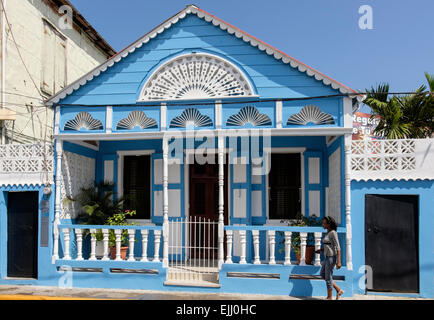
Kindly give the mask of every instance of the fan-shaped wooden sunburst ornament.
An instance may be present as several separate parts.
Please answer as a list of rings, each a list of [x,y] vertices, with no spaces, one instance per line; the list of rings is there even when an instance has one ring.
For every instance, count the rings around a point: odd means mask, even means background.
[[[67,121],[64,126],[64,130],[73,130],[78,131],[83,129],[86,130],[102,130],[103,128],[102,122],[100,120],[93,118],[91,114],[83,111],[84,112],[79,112],[75,117],[75,118]]]
[[[184,128],[189,126],[190,124],[196,127],[208,127],[214,125],[210,117],[202,114],[195,108],[188,108],[183,111],[180,115],[172,119],[170,123],[170,128]]]
[[[205,54],[192,54],[173,59],[154,72],[154,73],[143,87],[140,100],[159,100],[182,99],[192,99],[248,96],[254,95],[250,84],[240,70],[230,63],[216,56]]]
[[[299,113],[294,114],[290,116],[287,122],[287,125],[305,125],[311,123],[318,125],[335,124],[335,122],[331,115],[321,111],[317,106],[311,105],[307,105],[302,108]]]
[[[266,115],[259,112],[256,107],[250,106],[245,106],[239,110],[239,112],[229,117],[225,124],[228,126],[245,126],[246,124],[250,124],[253,126],[267,126],[272,124],[270,118]]]
[[[130,112],[126,118],[120,120],[117,124],[117,125],[116,129],[121,130],[131,130],[137,127],[141,129],[146,129],[157,128],[158,126],[157,122],[153,119],[146,116],[144,112],[139,110],[135,110],[135,111]]]

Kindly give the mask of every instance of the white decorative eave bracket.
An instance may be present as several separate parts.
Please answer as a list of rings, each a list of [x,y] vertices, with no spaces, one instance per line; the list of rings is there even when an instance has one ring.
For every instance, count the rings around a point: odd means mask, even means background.
[[[54,95],[46,101],[47,106],[55,104],[93,79],[133,52],[159,35],[190,14],[194,14],[198,17],[217,26],[238,38],[246,42],[273,57],[310,76],[339,91],[343,94],[347,94],[361,102],[363,100],[363,96],[355,90],[327,76],[315,69],[288,55],[266,43],[254,37],[209,13],[193,5],[188,6],[146,34],[126,48],[110,58],[105,62]]]
[[[360,181],[370,181],[403,180],[434,180],[434,139],[416,139],[412,140],[382,140],[352,141],[351,169],[351,180]]]

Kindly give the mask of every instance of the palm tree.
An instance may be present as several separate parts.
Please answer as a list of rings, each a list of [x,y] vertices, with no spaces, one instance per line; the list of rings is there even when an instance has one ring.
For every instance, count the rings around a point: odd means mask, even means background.
[[[372,111],[371,118],[379,116],[380,120],[374,132],[379,135],[389,139],[416,138],[423,138],[430,137],[434,132],[434,126],[433,122],[434,114],[434,75],[425,74],[428,84],[429,92],[427,93],[427,86],[423,85],[418,88],[413,94],[402,96],[394,96],[388,99],[390,86],[386,83],[380,84],[376,88],[372,87],[367,92],[367,96],[364,103],[370,107]]]

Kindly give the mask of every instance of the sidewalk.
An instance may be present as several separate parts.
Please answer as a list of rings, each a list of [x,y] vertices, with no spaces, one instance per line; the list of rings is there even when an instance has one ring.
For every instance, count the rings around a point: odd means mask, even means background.
[[[139,290],[103,289],[71,288],[48,287],[40,286],[20,286],[0,285],[0,300],[87,300],[116,299],[129,300],[309,300],[324,299],[321,297],[302,297],[280,296],[249,294],[208,293],[186,292],[167,292],[161,291]],[[342,298],[342,300],[405,300],[409,299],[416,300],[425,300],[420,298],[411,298],[377,295],[357,295],[351,298]]]

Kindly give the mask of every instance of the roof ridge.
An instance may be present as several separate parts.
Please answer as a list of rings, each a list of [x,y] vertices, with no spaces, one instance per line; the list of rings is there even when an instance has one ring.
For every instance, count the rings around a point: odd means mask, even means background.
[[[331,78],[274,47],[215,16],[201,9],[194,4],[190,4],[181,10],[123,49],[111,57],[105,62],[90,71],[45,101],[48,106],[54,104],[96,77],[140,47],[148,42],[190,14],[195,14],[199,18],[211,23],[216,26],[239,38],[262,51],[264,51],[269,55],[273,55],[275,59],[280,60],[284,63],[296,68],[301,72],[305,73],[309,76],[321,81],[326,85],[328,85],[344,94],[354,94],[358,95],[358,100],[361,96],[357,91]]]

